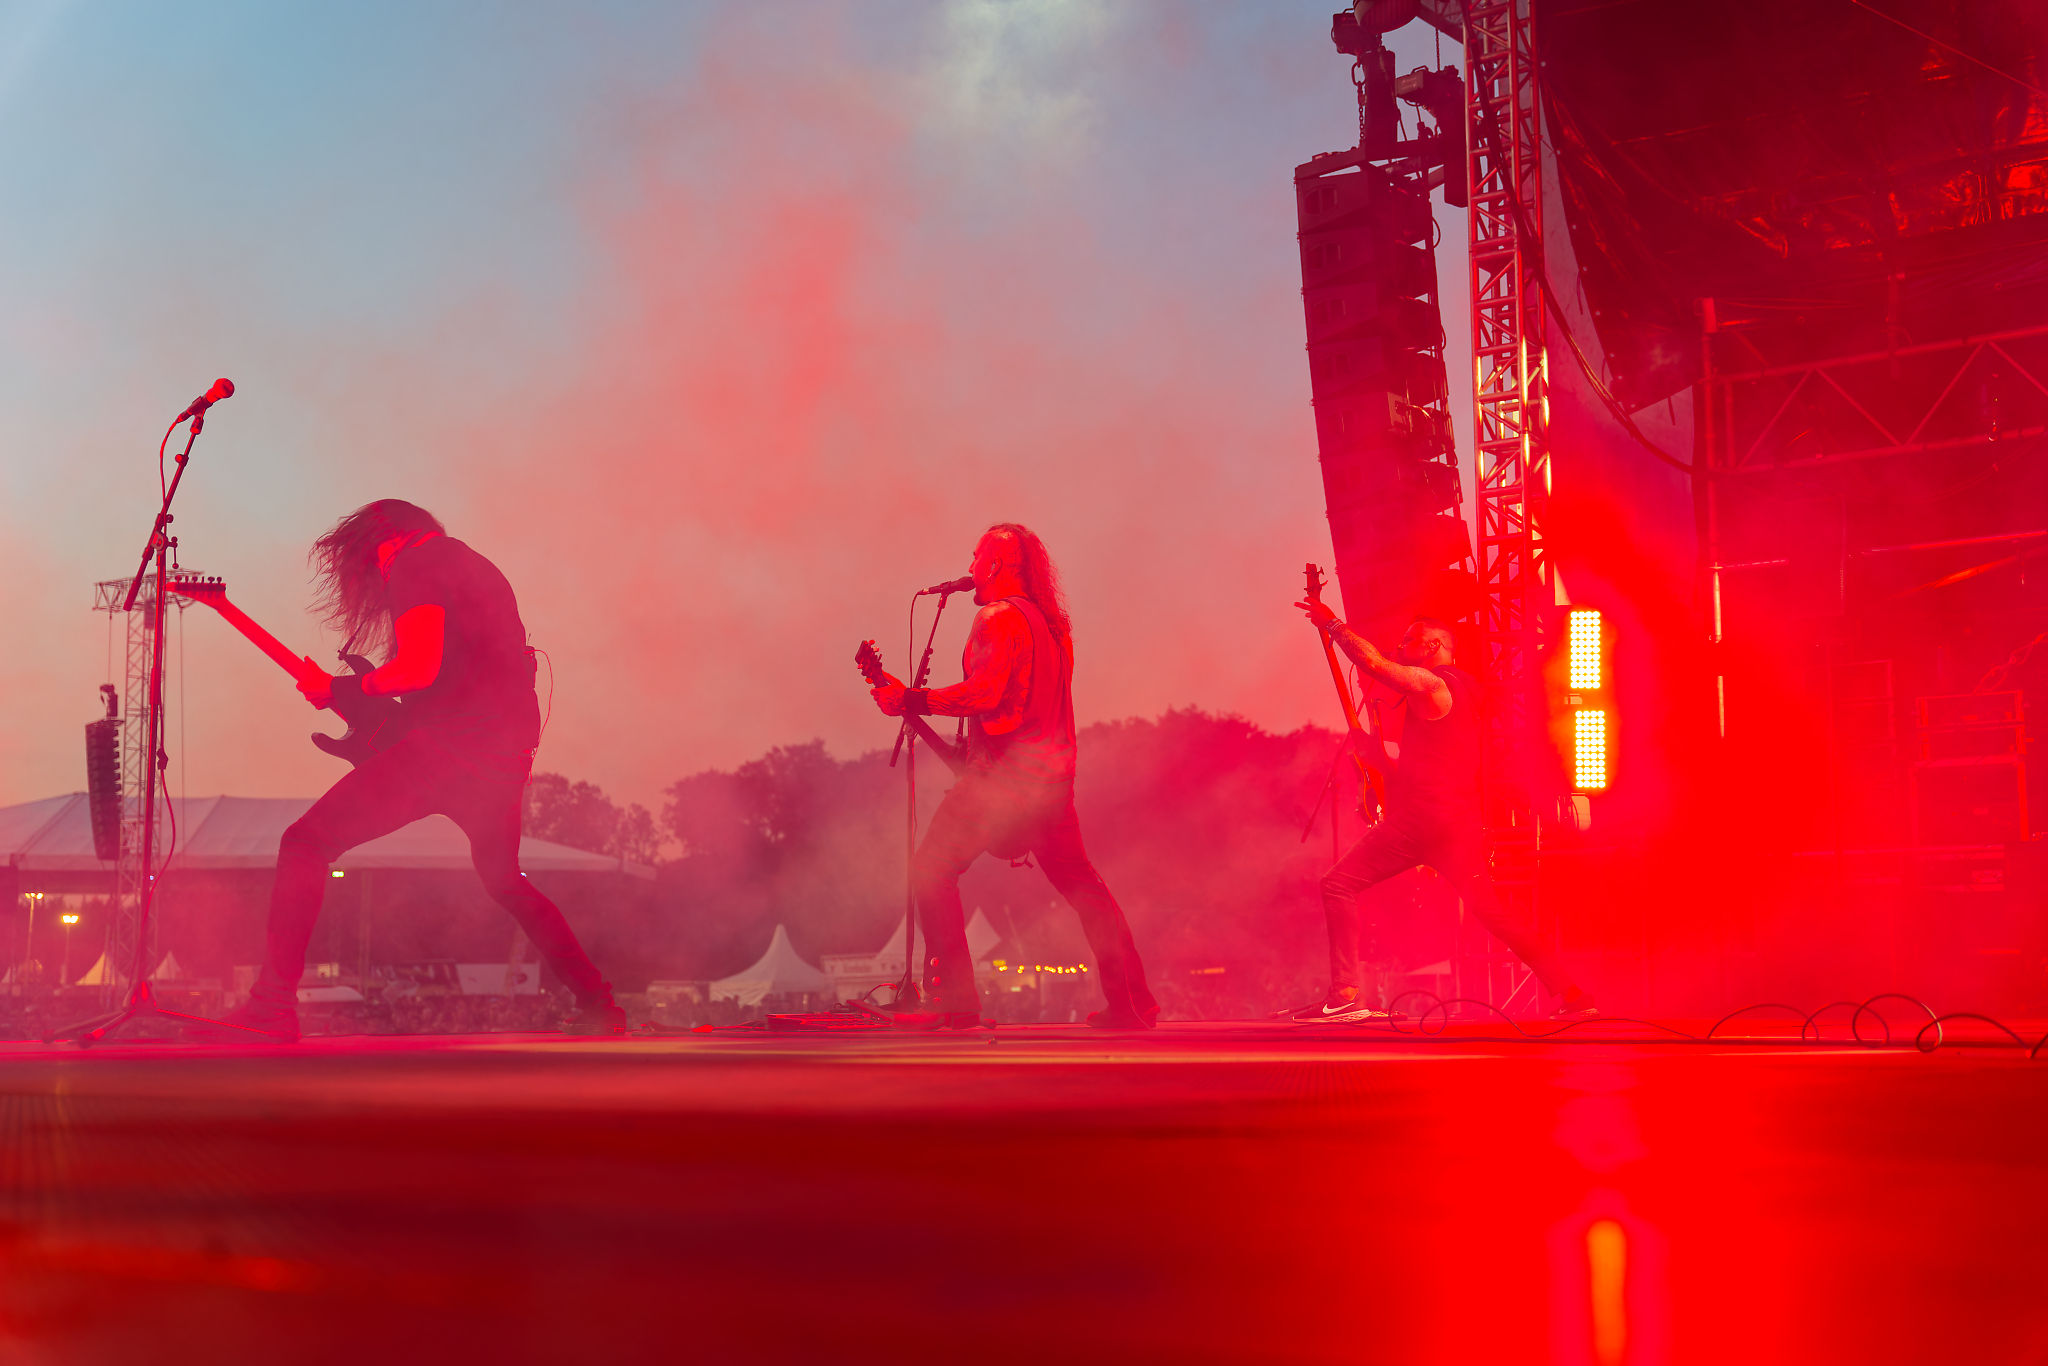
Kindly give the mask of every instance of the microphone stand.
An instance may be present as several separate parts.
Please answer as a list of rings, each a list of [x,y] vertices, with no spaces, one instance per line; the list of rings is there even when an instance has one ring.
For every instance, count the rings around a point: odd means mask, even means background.
[[[889,763],[895,767],[899,757],[903,758],[907,793],[906,849],[905,962],[903,975],[895,985],[895,994],[889,1009],[902,1010],[919,1005],[921,994],[914,950],[916,926],[915,859],[918,830],[918,807],[915,754],[917,737],[906,718],[900,725],[896,744]],[[928,681],[937,627],[951,591],[941,591],[926,643],[909,688],[923,689]],[[918,592],[912,598],[909,648],[915,648],[914,615]]]
[[[158,791],[168,760],[162,736],[168,560],[178,541],[170,534],[171,508],[196,438],[203,429],[204,413],[193,415],[185,449],[176,455],[176,471],[169,484],[122,608],[131,612],[153,567],[153,599],[145,606],[151,615],[151,659],[145,719],[141,837],[142,882],[137,910],[135,951],[128,1001],[118,1011],[58,1029],[44,1041],[74,1040],[83,1048],[105,1040],[115,1030],[138,1019],[159,1018],[229,1030],[244,1030],[244,1026],[164,1009],[156,1003],[150,978],[150,932],[158,888],[155,835]],[[261,1037],[261,1031],[250,1030],[251,1038]]]

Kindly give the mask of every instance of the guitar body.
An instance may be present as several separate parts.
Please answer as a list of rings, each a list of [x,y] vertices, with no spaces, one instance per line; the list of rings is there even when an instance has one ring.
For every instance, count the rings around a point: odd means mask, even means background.
[[[315,745],[324,752],[355,765],[395,744],[411,725],[401,700],[394,698],[364,697],[343,734],[338,736],[316,733],[310,737]],[[270,659],[299,681],[324,672],[308,657],[297,656],[228,599],[222,579],[182,576],[172,579],[166,586],[178,595],[211,607]],[[375,666],[360,655],[345,654],[342,659],[359,675],[370,673]]]
[[[391,748],[411,726],[401,699],[366,697],[362,699],[363,713],[354,718],[345,718],[349,723],[344,733],[338,736],[315,732],[310,737],[314,745],[324,752],[356,766],[375,754]],[[347,654],[342,657],[358,676],[369,674],[377,666],[359,655]]]

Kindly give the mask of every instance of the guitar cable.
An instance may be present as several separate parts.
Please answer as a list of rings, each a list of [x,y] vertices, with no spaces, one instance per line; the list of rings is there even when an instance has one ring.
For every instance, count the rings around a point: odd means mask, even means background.
[[[535,752],[537,756],[540,743],[544,738],[551,716],[553,695],[555,690],[555,679],[551,656],[543,649],[528,645],[529,653],[547,661],[548,674],[548,691],[540,733],[536,741]]]

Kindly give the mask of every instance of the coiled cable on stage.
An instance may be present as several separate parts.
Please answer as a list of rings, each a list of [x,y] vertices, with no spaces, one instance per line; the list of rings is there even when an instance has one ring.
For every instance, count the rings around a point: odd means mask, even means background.
[[[1837,1000],[1810,1012],[1783,1002],[1757,1002],[1726,1013],[1699,1035],[1656,1020],[1600,1014],[1556,1023],[1553,1027],[1532,1029],[1489,1002],[1472,998],[1444,998],[1421,988],[1401,992],[1388,1001],[1388,1010],[1399,1016],[1404,1002],[1425,1001],[1411,1026],[1397,1020],[1360,1022],[1353,1027],[1412,1038],[1478,1043],[1551,1041],[1589,1027],[1630,1026],[1657,1032],[1652,1034],[1581,1036],[1566,1042],[1711,1043],[1775,1046],[1837,1045],[1844,1041],[1825,1037],[1822,1017],[1833,1010],[1850,1010],[1850,1041],[1866,1049],[1903,1048],[1909,1045],[1895,1038],[1891,1024],[1878,1007],[1880,1002],[1897,1001],[1911,1005],[1928,1016],[1912,1037],[1910,1047],[1925,1055],[1943,1047],[2005,1047],[1981,1040],[1950,1040],[1947,1025],[1967,1021],[1988,1025],[2028,1052],[2029,1060],[2037,1060],[2048,1045],[2048,1033],[2032,1043],[2004,1021],[1975,1011],[1939,1014],[1918,997],[1896,992],[1879,993],[1861,1001]],[[1740,1016],[1764,1010],[1783,1011],[1802,1018],[1798,1036],[1721,1035],[1723,1027]],[[1513,1034],[1448,1035],[1453,1009],[1470,1006],[1502,1020]],[[1867,1014],[1876,1018],[1882,1035],[1864,1036],[1863,1017]]]

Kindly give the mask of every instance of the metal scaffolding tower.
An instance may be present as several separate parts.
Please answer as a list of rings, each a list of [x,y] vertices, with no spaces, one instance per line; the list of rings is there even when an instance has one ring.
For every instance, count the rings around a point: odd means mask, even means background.
[[[122,799],[114,913],[109,919],[104,949],[107,970],[100,987],[103,1003],[126,998],[137,950],[136,938],[145,872],[142,863],[143,800],[157,799],[160,823],[164,813],[161,789],[152,781],[153,769],[145,752],[154,612],[154,581],[146,579],[131,611],[123,607],[132,580],[126,577],[96,583],[94,609],[125,618],[124,672],[121,682],[119,767]],[[172,595],[172,605],[182,609],[182,601]],[[154,962],[155,946],[152,942],[148,959]]]
[[[1485,666],[1500,685],[1500,703],[1492,718],[1483,768],[1487,816],[1496,880],[1503,896],[1536,897],[1537,822],[1522,780],[1522,758],[1541,713],[1539,661],[1546,612],[1555,595],[1542,537],[1551,482],[1541,246],[1541,153],[1531,0],[1470,0],[1464,12],[1469,202],[1468,229],[1475,404],[1474,471]]]

